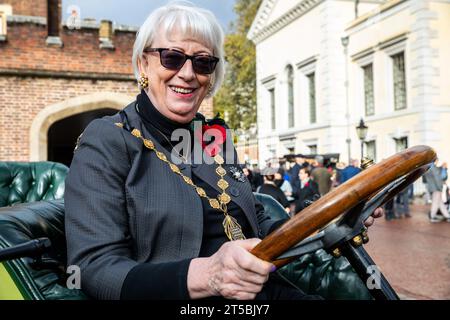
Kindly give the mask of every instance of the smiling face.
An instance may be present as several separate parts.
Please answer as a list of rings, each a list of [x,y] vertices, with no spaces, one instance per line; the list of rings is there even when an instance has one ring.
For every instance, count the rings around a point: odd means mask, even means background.
[[[199,74],[195,73],[193,69],[191,60],[187,60],[180,70],[169,70],[162,66],[160,62],[160,54],[157,52],[144,53],[144,57],[139,65],[140,72],[145,74],[149,80],[149,87],[146,91],[151,101],[161,114],[174,121],[180,123],[189,123],[195,116],[203,100],[207,94],[211,79],[211,75]],[[185,36],[175,29],[171,34],[169,38],[165,36],[165,32],[158,32],[156,37],[151,46],[153,48],[166,48],[175,49],[189,55],[193,55],[204,54],[213,55],[212,50],[197,40]]]

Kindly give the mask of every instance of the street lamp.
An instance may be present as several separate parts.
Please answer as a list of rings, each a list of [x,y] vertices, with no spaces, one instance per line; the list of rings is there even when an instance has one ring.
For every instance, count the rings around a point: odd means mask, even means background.
[[[359,125],[359,126],[356,127],[357,134],[361,142],[361,161],[362,161],[364,157],[363,154],[364,140],[366,139],[368,128],[365,124],[363,119],[361,118]]]

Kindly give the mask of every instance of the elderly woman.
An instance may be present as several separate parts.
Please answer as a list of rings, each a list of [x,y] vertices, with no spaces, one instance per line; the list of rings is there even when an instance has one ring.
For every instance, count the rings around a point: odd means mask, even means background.
[[[185,4],[170,4],[154,11],[140,28],[135,43],[132,61],[135,73],[142,90],[137,99],[116,115],[95,120],[87,127],[78,144],[66,182],[65,206],[68,264],[80,266],[82,290],[95,299],[193,299],[219,296],[235,299],[276,299],[304,298],[304,294],[280,282],[274,275],[275,266],[254,256],[249,251],[277,225],[264,213],[261,205],[256,203],[249,183],[240,173],[234,156],[231,163],[224,161],[234,149],[226,146],[231,139],[225,135],[215,135],[217,144],[223,142],[222,147],[207,151],[201,164],[192,160],[198,138],[185,140],[190,147],[183,152],[174,146],[176,132],[187,132],[194,138],[194,120],[201,120],[203,129],[213,127],[221,134],[225,132],[225,125],[218,119],[208,123],[197,112],[204,98],[213,95],[220,87],[224,75],[223,32],[212,12]]]

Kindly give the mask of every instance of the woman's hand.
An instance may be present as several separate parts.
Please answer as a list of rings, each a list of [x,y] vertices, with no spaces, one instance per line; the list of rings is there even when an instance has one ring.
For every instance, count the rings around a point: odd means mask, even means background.
[[[249,251],[261,241],[260,239],[249,239],[245,240],[232,241],[225,243],[215,254],[208,258],[197,258],[192,260],[188,272],[188,288],[191,299],[213,296],[222,296],[229,299],[250,300],[254,299],[257,293],[261,291],[264,284],[268,279],[270,272],[275,270],[275,266],[252,255]]]
[[[369,226],[373,225],[374,221],[375,218],[379,218],[383,216],[384,214],[384,209],[380,207],[376,209],[375,210],[370,217],[365,220],[364,225],[367,227],[371,227]]]

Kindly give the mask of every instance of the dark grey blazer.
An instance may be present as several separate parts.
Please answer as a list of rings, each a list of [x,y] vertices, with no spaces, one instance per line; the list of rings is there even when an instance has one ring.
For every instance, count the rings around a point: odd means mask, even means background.
[[[203,220],[202,202],[193,188],[185,183],[180,176],[173,173],[166,164],[159,160],[153,152],[145,148],[140,140],[113,124],[121,121],[119,114],[92,121],[83,133],[76,151],[66,180],[65,205],[66,218],[65,223],[67,242],[68,264],[80,266],[82,289],[94,298],[103,299],[119,299],[123,282],[131,269],[138,264],[147,262],[158,263],[182,260],[198,256],[202,240]],[[240,182],[227,175],[226,179],[230,185],[229,189],[233,201],[242,208],[250,223],[255,236],[264,237],[273,223],[256,202],[249,183]],[[184,174],[190,177],[193,173],[216,189],[218,177],[215,171],[216,165],[184,165],[178,165]],[[158,149],[170,159],[170,154],[157,143],[144,126],[132,103],[124,109],[131,126],[140,130],[144,137],[152,138]]]

